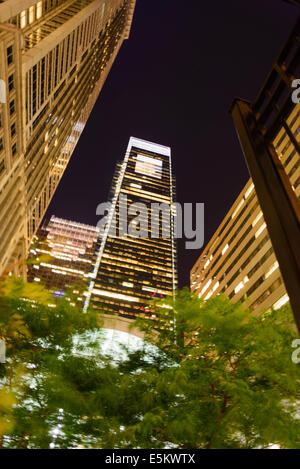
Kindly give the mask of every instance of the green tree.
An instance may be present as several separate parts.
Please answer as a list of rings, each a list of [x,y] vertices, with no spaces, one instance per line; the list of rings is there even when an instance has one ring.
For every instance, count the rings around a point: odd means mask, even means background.
[[[220,296],[203,301],[186,290],[178,292],[175,301],[166,299],[154,305],[152,310],[157,320],[137,320],[137,324],[144,332],[146,341],[140,350],[127,350],[128,359],[105,358],[99,349],[99,341],[93,339],[92,333],[100,333],[98,321],[92,312],[86,314],[66,300],[59,300],[54,308],[47,306],[55,301],[37,286],[32,287],[14,280],[2,285],[0,300],[0,330],[7,343],[8,364],[0,365],[1,392],[6,394],[0,406],[0,431],[2,447],[7,448],[69,448],[81,446],[89,448],[234,448],[267,448],[272,443],[284,448],[299,448],[299,421],[296,417],[300,399],[299,391],[300,367],[292,362],[292,341],[297,337],[289,307],[255,317],[244,307]],[[74,335],[86,340],[74,352]]]
[[[234,304],[221,295],[205,301],[185,290],[177,294],[175,302],[169,300],[157,305],[156,310],[160,332],[158,337],[153,335],[153,328],[150,321],[138,320],[139,327],[144,330],[149,341],[155,341],[160,353],[153,354],[150,362],[148,352],[132,354],[129,360],[119,366],[135,376],[137,386],[143,382],[143,392],[139,399],[144,418],[130,424],[124,432],[124,442],[144,447],[162,447],[171,443],[181,448],[266,448],[275,443],[282,448],[300,448],[300,442],[300,367],[291,361],[292,342],[297,335],[289,306],[255,317],[242,304]]]
[[[53,439],[53,430],[57,429],[61,416],[59,409],[78,404],[78,409],[83,398],[80,392],[76,393],[76,387],[70,388],[69,383],[61,378],[61,370],[71,366],[83,366],[84,358],[78,359],[79,363],[75,361],[71,363],[70,359],[74,354],[74,335],[99,328],[97,318],[93,312],[83,314],[81,309],[72,305],[68,298],[56,300],[51,294],[38,285],[25,283],[12,277],[5,277],[0,284],[0,337],[5,341],[7,360],[5,364],[0,364],[0,447],[13,448],[48,448]]]

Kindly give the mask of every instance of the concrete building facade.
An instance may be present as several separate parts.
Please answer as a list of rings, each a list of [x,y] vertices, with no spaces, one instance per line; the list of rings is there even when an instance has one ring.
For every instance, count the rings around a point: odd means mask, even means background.
[[[272,307],[279,308],[289,300],[264,219],[251,178],[238,197],[193,267],[191,271],[191,289],[201,297],[207,299],[222,292],[234,302],[241,301],[249,306],[252,311],[257,314]],[[298,198],[300,198],[300,155],[283,127],[276,137],[273,143]],[[300,143],[300,104],[297,104],[287,120],[288,125],[298,143]]]
[[[26,276],[26,271],[21,261],[26,258],[31,241],[38,228],[73,152],[107,76],[124,40],[128,38],[136,0],[5,0],[0,3],[0,183],[0,272],[10,269],[16,274]]]

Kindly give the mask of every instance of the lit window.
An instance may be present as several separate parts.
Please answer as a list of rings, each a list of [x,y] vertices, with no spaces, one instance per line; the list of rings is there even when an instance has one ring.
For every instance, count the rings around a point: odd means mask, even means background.
[[[127,282],[123,282],[122,285],[129,288],[133,288],[134,285],[131,283]]]
[[[253,183],[246,192],[245,195],[246,200],[252,192],[254,188],[254,187]]]
[[[20,17],[20,25],[22,29],[26,26],[26,12],[25,10],[21,12]]]
[[[136,297],[131,297],[129,296],[116,293],[102,290],[94,289],[93,292],[93,294],[101,296],[109,297],[127,301],[134,302],[140,302],[140,299]]]
[[[162,175],[162,161],[154,158],[149,157],[142,155],[138,154],[137,157],[136,163],[135,172],[153,177],[160,179],[161,179]]]
[[[237,286],[234,291],[235,291],[235,295],[236,294],[244,287],[244,283],[242,282],[240,282]]]
[[[253,222],[252,225],[254,227],[262,217],[263,216],[262,212],[260,212]]]
[[[235,217],[242,206],[244,202],[244,199],[242,199],[236,208],[232,215],[232,219]]]
[[[278,262],[276,261],[270,268],[268,272],[266,273],[265,278],[267,279],[279,266]]]
[[[286,294],[278,300],[273,306],[273,307],[275,310],[279,309],[289,301],[289,296]]]
[[[258,230],[255,234],[255,238],[258,238],[262,232],[263,232],[266,227],[266,223],[264,223]]]
[[[33,22],[35,18],[35,7],[33,6],[32,5],[29,9],[29,22],[30,24],[33,23]]]
[[[37,3],[37,7],[36,16],[38,20],[42,15],[42,1],[41,1]]]
[[[207,300],[212,296],[213,292],[211,290],[206,296],[204,299]]]
[[[211,278],[204,287],[201,292],[201,294],[202,296],[209,287],[212,282]]]
[[[229,247],[229,246],[227,243],[226,245],[222,251],[222,255],[224,255],[228,249]]]

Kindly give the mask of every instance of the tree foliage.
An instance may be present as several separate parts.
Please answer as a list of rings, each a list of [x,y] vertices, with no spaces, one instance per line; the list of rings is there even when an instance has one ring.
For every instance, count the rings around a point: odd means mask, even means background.
[[[299,409],[299,392],[300,366],[292,363],[292,341],[297,337],[289,307],[255,317],[244,307],[220,296],[203,301],[186,290],[178,292],[175,301],[166,299],[153,305],[156,321],[139,319],[136,323],[145,333],[145,346],[137,350],[127,350],[127,359],[109,358],[102,356],[98,341],[87,344],[93,352],[85,355],[85,345],[79,353],[74,351],[74,335],[81,336],[100,327],[92,310],[85,314],[66,299],[57,301],[55,309],[47,305],[53,301],[43,289],[11,279],[2,283],[0,298],[0,334],[7,343],[7,363],[0,366],[0,427],[1,445],[5,448],[69,448],[81,446],[91,448],[204,448],[266,448],[273,443],[285,448],[300,448]]]
[[[28,447],[47,448],[53,439],[50,432],[56,424],[60,400],[62,404],[70,400],[75,391],[62,379],[61,370],[73,354],[74,342],[74,334],[79,334],[98,327],[96,316],[91,312],[83,314],[81,309],[74,307],[68,299],[54,299],[49,292],[39,285],[26,283],[12,277],[7,277],[0,282],[0,337],[5,340],[7,360],[5,364],[0,364],[0,447],[26,448]]]
[[[158,326],[162,328],[157,342],[160,352],[157,362],[155,358],[145,377],[145,394],[151,393],[153,399],[147,413],[148,437],[178,445],[184,448],[265,448],[272,444],[278,444],[281,448],[300,448],[300,422],[296,417],[300,409],[300,367],[294,364],[291,359],[293,338],[297,337],[290,308],[286,306],[279,311],[267,312],[258,317],[252,315],[249,310],[240,304],[233,304],[227,298],[220,296],[203,301],[186,290],[179,292],[174,303],[170,300],[157,305]],[[153,340],[151,324],[139,321],[149,340]],[[162,352],[175,363],[164,367],[161,357]],[[142,355],[135,363],[138,368],[143,369],[146,356]],[[126,364],[128,371],[134,369],[133,357]],[[176,319],[176,327],[165,327],[172,319]],[[137,426],[144,429],[144,421]],[[157,421],[156,415],[160,415],[160,425]],[[150,373],[151,379],[146,385]]]

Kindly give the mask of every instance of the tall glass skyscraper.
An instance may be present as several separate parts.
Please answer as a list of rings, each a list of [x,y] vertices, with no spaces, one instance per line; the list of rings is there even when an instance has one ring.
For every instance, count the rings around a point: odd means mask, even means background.
[[[8,267],[15,265],[15,274],[20,274],[22,267],[20,260],[26,258],[30,243],[38,228],[68,163],[107,76],[124,40],[128,38],[136,0],[6,0],[0,3],[0,274]]]
[[[114,313],[127,318],[134,318],[138,316],[152,316],[151,309],[148,305],[150,300],[156,297],[172,296],[177,286],[176,245],[175,241],[172,204],[175,198],[175,183],[172,171],[171,158],[171,148],[131,137],[124,160],[118,164],[113,181],[110,198],[111,207],[106,225],[96,251],[89,290],[86,296],[85,308],[90,302],[102,312],[110,314]],[[165,216],[161,210],[159,217],[155,211],[160,204],[165,204]],[[171,208],[168,216],[167,207]]]

